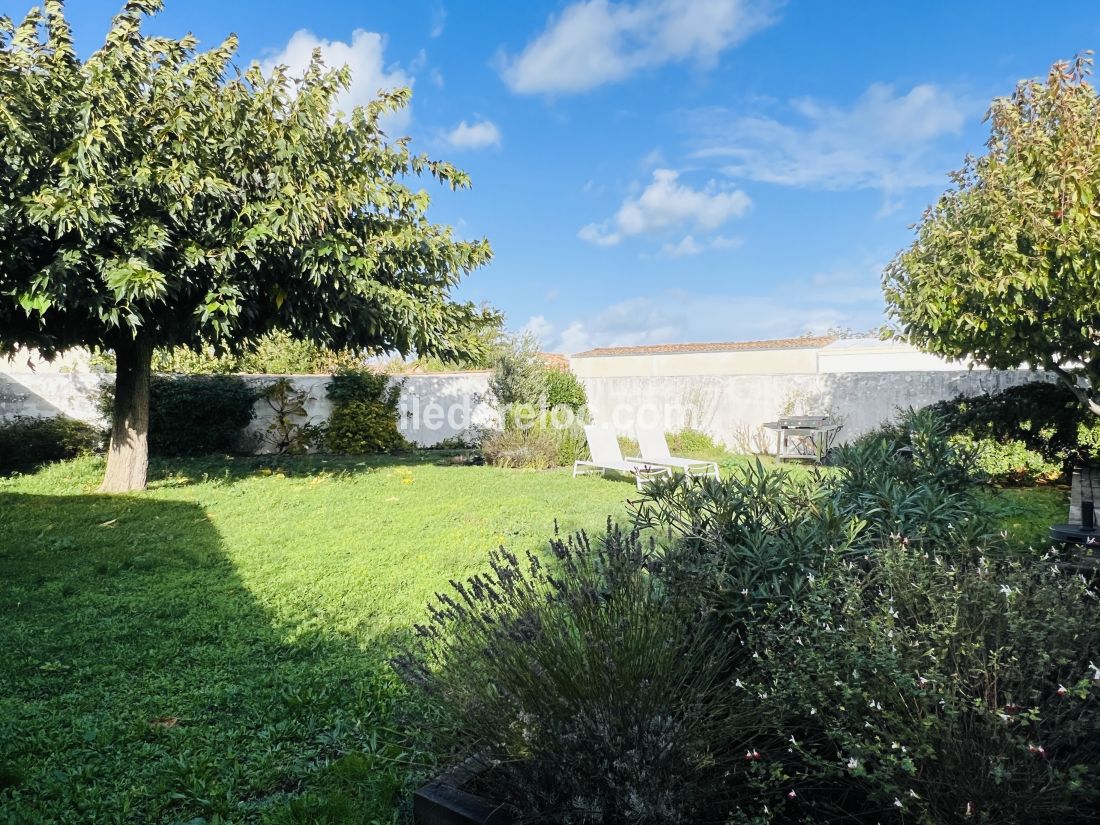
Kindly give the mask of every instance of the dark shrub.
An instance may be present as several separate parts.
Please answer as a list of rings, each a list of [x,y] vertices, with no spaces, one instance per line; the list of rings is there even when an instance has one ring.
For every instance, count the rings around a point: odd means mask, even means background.
[[[246,381],[236,376],[220,375],[170,376],[158,375],[153,377],[150,388],[150,421],[149,444],[151,453],[164,456],[202,455],[233,452],[245,446],[241,442],[244,430],[255,416],[254,405],[258,397],[257,390]]]
[[[1056,465],[1068,471],[1075,464],[1100,460],[1100,420],[1085,409],[1069,389],[1060,383],[1033,382],[995,393],[940,402],[927,409],[944,420],[949,433],[983,444],[985,468],[994,480],[1009,483],[1026,483],[1048,479]]]
[[[17,417],[0,425],[0,473],[26,472],[46,463],[72,458],[78,455],[102,450],[105,436],[102,431],[86,423],[63,416],[50,418]]]
[[[595,545],[582,536],[568,542],[552,541],[550,567],[532,553],[522,560],[503,549],[490,556],[491,572],[456,583],[430,607],[430,623],[417,627],[418,644],[395,663],[405,679],[433,696],[456,722],[454,733],[463,754],[476,754],[490,768],[482,779],[482,791],[520,812],[525,821],[565,823],[721,823],[727,821],[734,791],[748,787],[762,768],[745,753],[780,751],[778,743],[760,739],[754,700],[725,677],[749,654],[733,641],[708,637],[664,592],[649,568],[656,559],[637,537],[613,530]]]
[[[331,452],[355,454],[386,453],[408,448],[408,444],[398,428],[399,413],[398,406],[402,385],[398,383],[391,384],[389,375],[366,370],[348,368],[335,373],[325,393],[334,406],[325,427],[325,444]]]
[[[488,789],[528,821],[565,822],[886,823],[1095,823],[1100,806],[1100,621],[1096,581],[1058,566],[1065,553],[1015,558],[1006,537],[992,532],[986,496],[979,495],[971,454],[951,441],[942,422],[926,412],[904,416],[894,425],[837,454],[838,468],[803,478],[750,466],[722,481],[674,479],[651,484],[634,506],[638,524],[663,540],[655,549],[613,531],[604,545],[554,543],[551,567],[532,555],[523,563],[503,551],[492,558],[493,575],[471,578],[431,608],[432,623],[418,629],[421,647],[400,662],[406,678],[426,689],[457,722],[458,754],[483,753],[491,767]]]

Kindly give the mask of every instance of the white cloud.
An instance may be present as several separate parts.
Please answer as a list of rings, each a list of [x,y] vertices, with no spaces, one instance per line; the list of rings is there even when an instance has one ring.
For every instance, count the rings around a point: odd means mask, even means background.
[[[351,71],[351,87],[339,96],[336,107],[348,113],[353,107],[367,104],[376,97],[379,91],[412,86],[413,78],[396,65],[386,66],[384,61],[385,39],[381,34],[358,29],[352,32],[351,43],[321,39],[308,30],[302,29],[295,32],[281,51],[261,63],[264,73],[270,73],[276,66],[285,65],[292,77],[300,76],[310,64],[314,49],[320,48],[326,65],[334,68],[347,65]],[[410,120],[410,111],[408,107],[388,116],[384,125],[390,131],[404,129]]]
[[[791,337],[809,333],[819,334],[835,328],[869,329],[883,322],[881,302],[864,302],[832,305],[816,299],[820,296],[702,294],[696,291],[670,290],[660,294],[637,296],[609,306],[591,315],[571,321],[558,332],[542,327],[542,339],[555,351],[573,354],[595,347],[648,345],[681,342],[754,340]]]
[[[446,135],[446,140],[451,146],[457,149],[479,149],[491,146],[499,146],[501,141],[501,134],[498,128],[493,122],[486,120],[477,121],[469,124],[464,120]]]
[[[712,180],[702,189],[694,189],[680,182],[678,172],[667,169],[656,169],[653,173],[651,182],[636,197],[626,199],[612,218],[601,223],[592,223],[583,227],[577,234],[581,239],[602,246],[616,245],[625,237],[654,233],[673,228],[688,226],[707,232],[716,230],[732,218],[742,216],[752,204],[750,198],[742,191],[723,186]]]
[[[664,244],[659,252],[664,256],[674,258],[697,255],[710,250],[718,250],[736,248],[743,244],[743,238],[732,236],[718,236],[700,241],[689,233],[678,242]]]
[[[724,109],[699,110],[687,119],[695,136],[695,158],[715,158],[731,176],[775,184],[834,190],[876,188],[888,193],[942,182],[957,153],[944,153],[943,138],[959,133],[976,107],[950,91],[931,84],[917,85],[904,94],[885,84],[873,84],[848,108],[803,98],[790,102],[782,119],[760,115],[743,115]]]
[[[444,33],[447,16],[447,9],[442,6],[438,6],[432,10],[431,19],[431,27],[429,32],[429,36],[434,39],[439,37]]]
[[[598,346],[624,346],[704,341],[734,341],[792,337],[808,333],[820,334],[832,329],[871,330],[884,322],[883,299],[879,283],[883,257],[867,252],[802,278],[786,279],[757,294],[707,293],[703,288],[687,287],[631,297],[553,326],[540,316],[542,340],[555,351],[573,354]]]
[[[699,254],[704,251],[704,247],[697,242],[691,234],[685,236],[678,242],[674,244],[670,243],[664,244],[661,250],[662,254],[668,257],[679,257],[695,255]]]
[[[779,3],[768,0],[638,0],[634,2],[611,2],[607,0],[583,0],[576,2],[548,21],[547,28],[516,56],[504,56],[502,75],[511,90],[521,93],[576,93],[621,80],[641,70],[671,63],[691,61],[704,66],[712,65],[721,53],[774,21]]]
[[[530,317],[525,325],[521,328],[520,333],[526,335],[531,335],[536,339],[544,346],[556,327],[542,315],[540,315]]]

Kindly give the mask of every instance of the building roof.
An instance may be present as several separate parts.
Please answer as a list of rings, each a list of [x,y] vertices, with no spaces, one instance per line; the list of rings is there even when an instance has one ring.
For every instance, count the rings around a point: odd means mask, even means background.
[[[556,370],[565,371],[569,370],[569,360],[567,356],[558,353],[544,352],[539,352],[539,357],[542,361],[545,367]]]
[[[695,353],[712,353],[804,349],[815,349],[827,346],[837,339],[833,336],[804,337],[755,341],[697,343],[668,344],[624,347],[609,347],[597,348],[576,354],[573,358],[656,355]]]

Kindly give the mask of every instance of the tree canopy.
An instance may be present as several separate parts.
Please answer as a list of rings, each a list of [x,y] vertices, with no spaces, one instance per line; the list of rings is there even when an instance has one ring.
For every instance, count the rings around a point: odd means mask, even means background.
[[[177,39],[145,35],[142,20],[162,7],[162,0],[129,0],[114,20],[103,46],[83,61],[77,56],[62,0],[48,0],[19,23],[0,17],[0,352],[31,346],[46,355],[79,346],[110,348],[118,360],[115,417],[105,490],[144,486],[148,373],[153,347],[180,346],[238,353],[272,329],[331,348],[420,354],[455,359],[480,355],[482,326],[497,322],[496,313],[452,298],[457,283],[492,256],[488,242],[455,240],[451,228],[428,221],[429,195],[405,182],[423,174],[451,188],[468,187],[469,177],[451,165],[411,153],[408,137],[391,141],[380,126],[383,115],[407,104],[409,89],[381,92],[374,102],[345,114],[334,111],[337,96],[349,83],[348,69],[327,69],[318,52],[300,79],[279,67],[266,77],[256,64],[242,71],[234,65],[235,37],[201,53],[192,35]]]
[[[1100,100],[1088,80],[1092,60],[1086,53],[1072,62],[1056,62],[1045,81],[1021,81],[1012,96],[993,101],[988,117],[992,129],[985,155],[967,158],[964,167],[952,175],[954,185],[922,216],[913,245],[899,254],[883,275],[888,311],[902,336],[923,349],[952,358],[968,358],[994,368],[1014,368],[1026,364],[1056,372],[1093,412],[1100,413]]]

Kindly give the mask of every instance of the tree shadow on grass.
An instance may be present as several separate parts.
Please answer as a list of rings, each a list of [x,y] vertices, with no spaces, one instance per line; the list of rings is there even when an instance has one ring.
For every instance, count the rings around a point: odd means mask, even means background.
[[[326,628],[280,626],[254,597],[227,556],[218,533],[200,506],[186,502],[92,495],[53,496],[0,493],[0,717],[0,822],[212,822],[217,820],[290,822],[391,821],[396,817],[415,756],[404,752],[397,720],[407,706],[400,685],[385,662],[390,639],[368,644]]]

